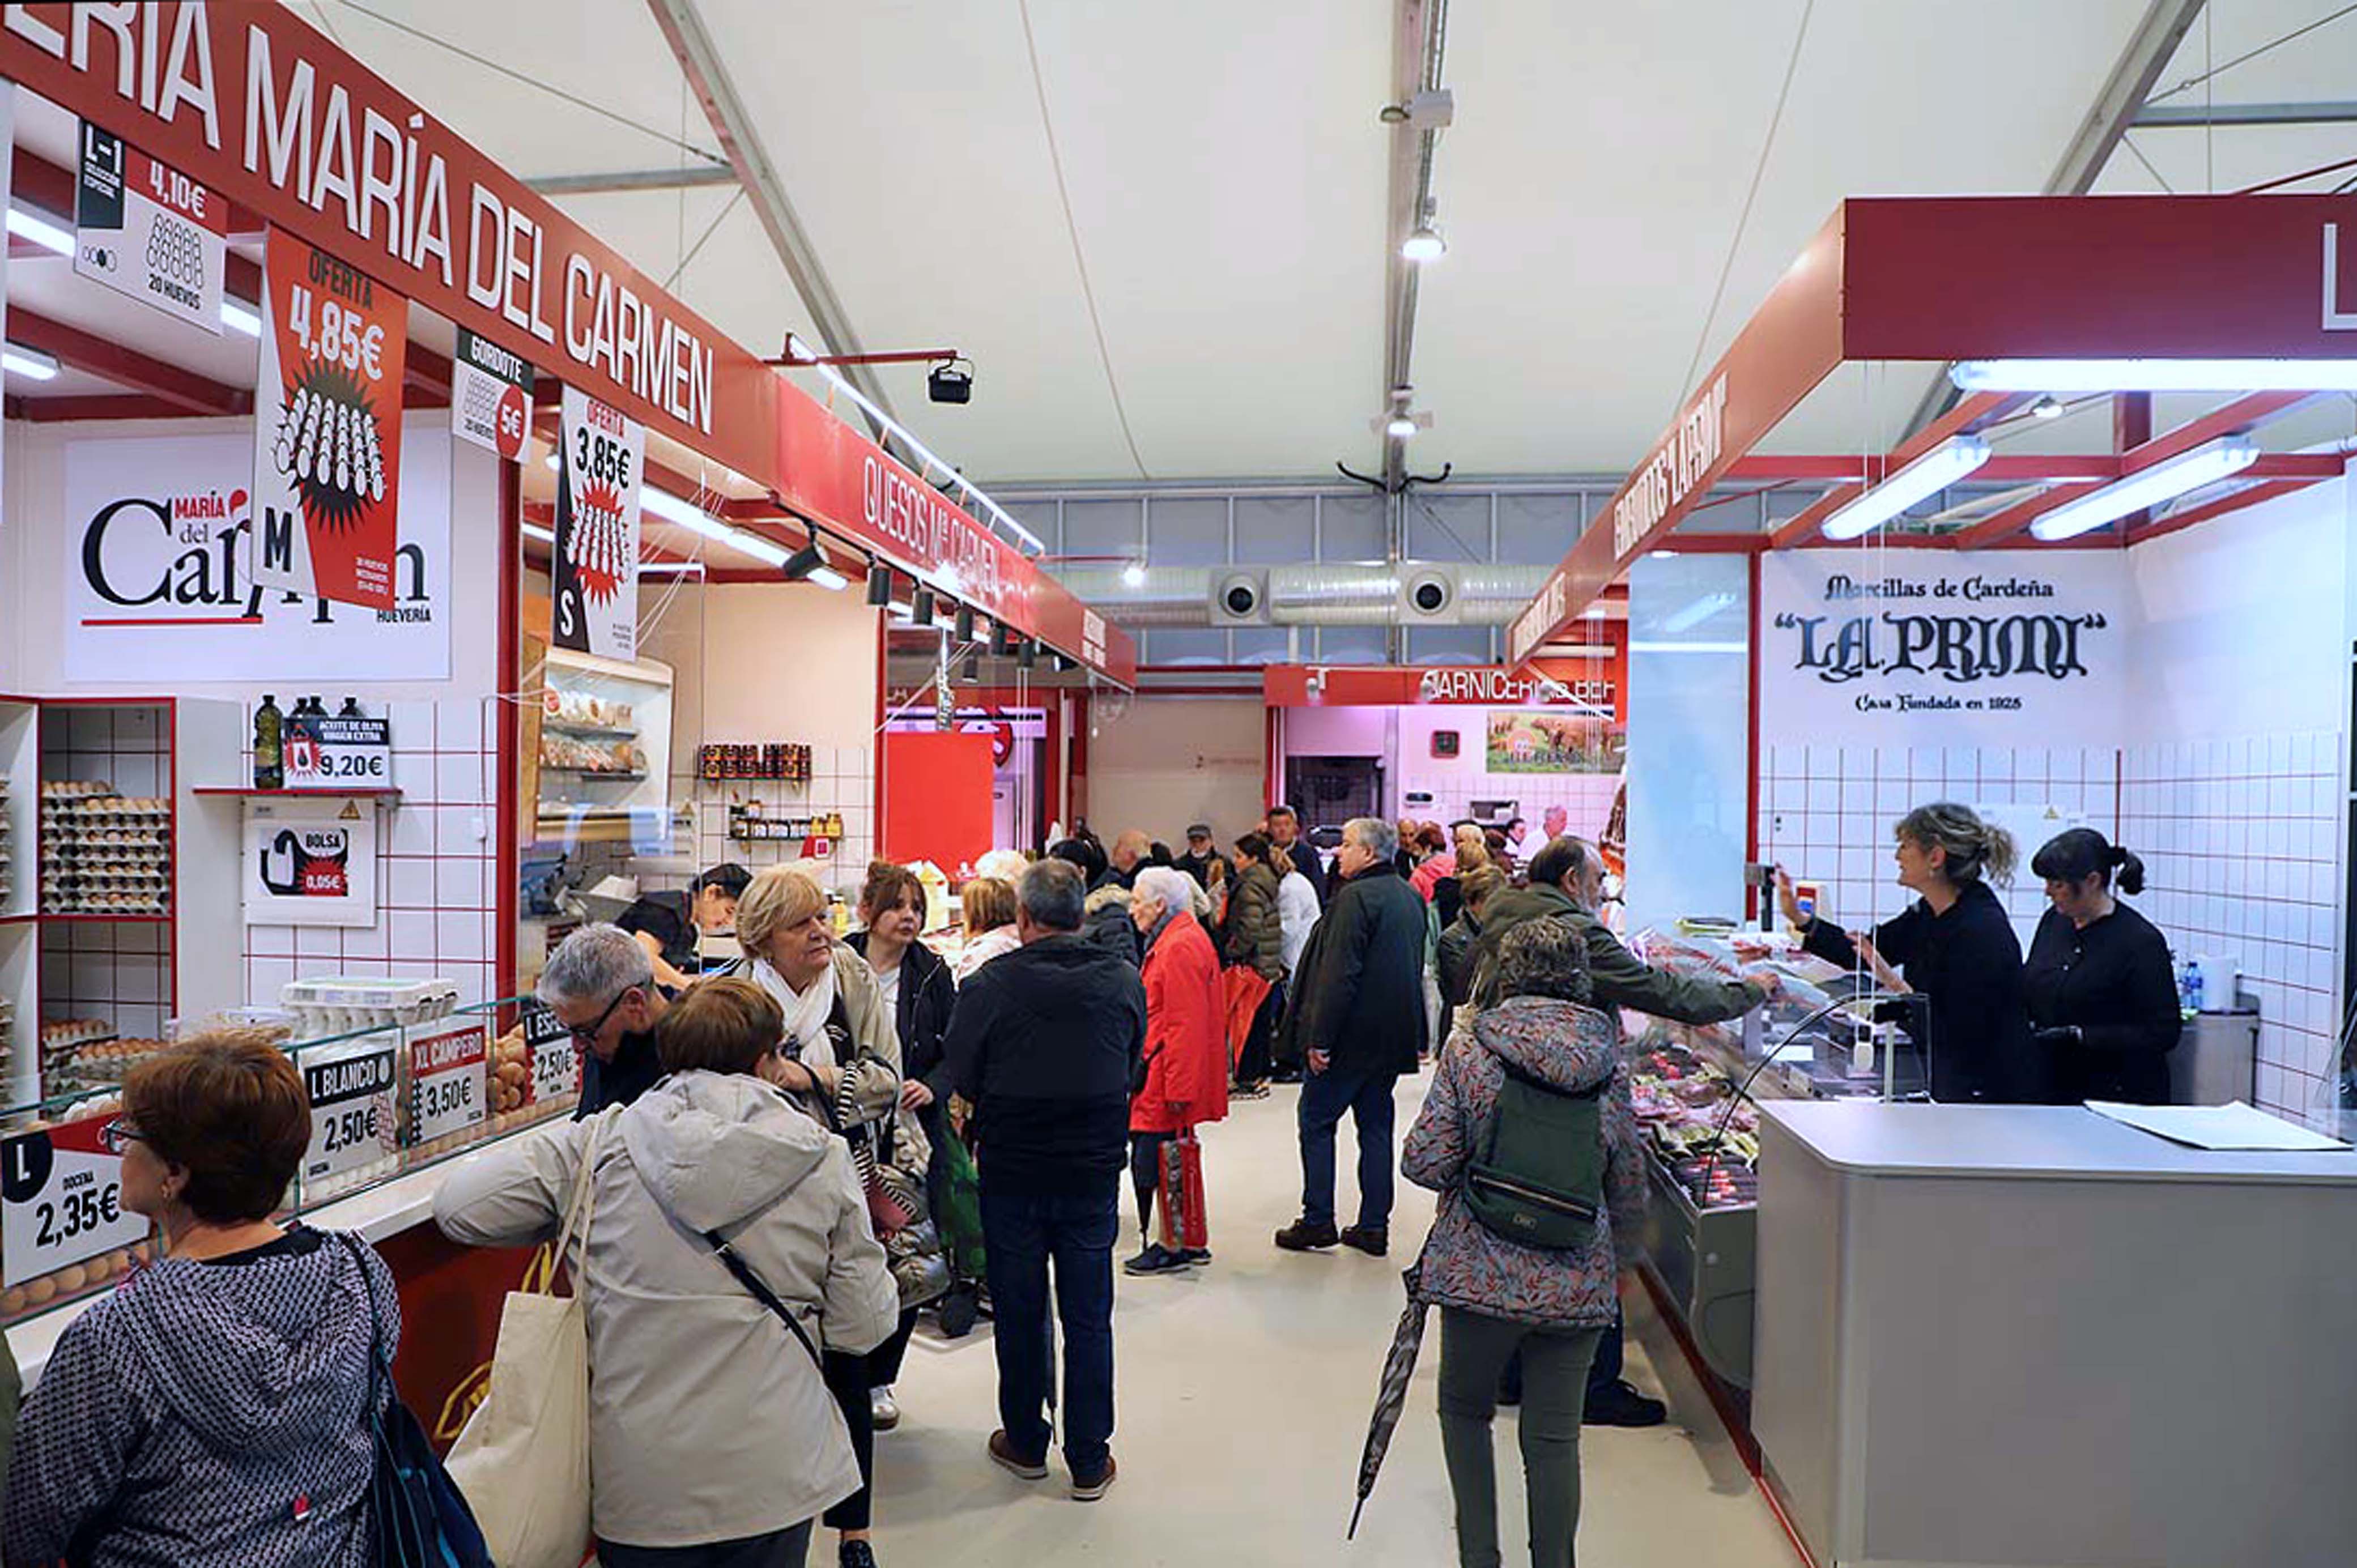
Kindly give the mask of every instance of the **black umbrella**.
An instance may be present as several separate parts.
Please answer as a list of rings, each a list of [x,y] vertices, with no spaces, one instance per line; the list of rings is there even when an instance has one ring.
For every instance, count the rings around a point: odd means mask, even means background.
[[[1429,1304],[1421,1299],[1417,1272],[1413,1267],[1403,1274],[1407,1298],[1384,1364],[1360,1466],[1356,1500],[1346,1539],[1354,1539],[1356,1527],[1376,1479],[1402,1413],[1426,1326]]]

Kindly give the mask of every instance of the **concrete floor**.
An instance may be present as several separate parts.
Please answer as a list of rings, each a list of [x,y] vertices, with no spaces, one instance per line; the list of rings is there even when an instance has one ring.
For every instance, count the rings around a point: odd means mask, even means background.
[[[1383,1361],[1404,1299],[1400,1277],[1429,1227],[1433,1196],[1403,1182],[1387,1261],[1347,1251],[1302,1257],[1276,1252],[1269,1237],[1297,1210],[1295,1091],[1280,1086],[1267,1101],[1241,1103],[1203,1138],[1214,1262],[1182,1277],[1119,1278],[1116,1315],[1119,1484],[1102,1504],[1071,1503],[1060,1456],[1049,1481],[1026,1485],[996,1469],[983,1451],[996,1420],[995,1369],[988,1324],[954,1344],[919,1331],[899,1391],[904,1423],[878,1439],[877,1550],[884,1568],[916,1565],[1211,1564],[1223,1568],[1286,1564],[1444,1565],[1456,1563],[1449,1497],[1434,1415],[1439,1332],[1431,1327],[1403,1422],[1355,1543],[1345,1541],[1360,1453]],[[1641,1291],[1631,1301],[1631,1377],[1671,1401],[1671,1424],[1643,1432],[1588,1428],[1584,1440],[1583,1561],[1596,1564],[1785,1568],[1798,1561]],[[1511,1412],[1501,1412],[1501,1529],[1509,1564],[1523,1562],[1523,1517]],[[1344,1127],[1340,1177],[1343,1215],[1353,1212],[1351,1143]],[[1401,1084],[1399,1129],[1411,1126],[1424,1082]],[[1134,1208],[1125,1195],[1124,1256],[1136,1249]],[[834,1542],[823,1534],[811,1553],[813,1565],[832,1564]]]

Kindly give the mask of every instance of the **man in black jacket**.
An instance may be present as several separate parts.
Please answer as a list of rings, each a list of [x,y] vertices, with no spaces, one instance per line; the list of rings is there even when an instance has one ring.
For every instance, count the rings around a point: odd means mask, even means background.
[[[1070,837],[1049,847],[1049,856],[1074,865],[1082,874],[1085,897],[1082,934],[1085,939],[1135,967],[1143,962],[1138,933],[1130,917],[1130,889],[1109,866],[1102,851],[1092,841]]]
[[[1267,814],[1267,831],[1274,843],[1282,850],[1309,883],[1322,908],[1329,896],[1326,872],[1316,847],[1302,836],[1300,821],[1292,807],[1280,803],[1271,808]]]
[[[1222,879],[1233,877],[1235,865],[1216,849],[1212,830],[1208,823],[1198,822],[1189,825],[1187,831],[1187,852],[1175,858],[1174,865],[1193,878],[1200,886],[1209,887],[1211,876],[1210,866],[1215,862],[1222,865]]]
[[[1390,823],[1368,817],[1347,823],[1336,866],[1343,881],[1304,950],[1283,1026],[1288,1050],[1305,1062],[1298,1121],[1304,1178],[1302,1217],[1275,1237],[1277,1247],[1289,1251],[1318,1250],[1341,1242],[1373,1256],[1384,1256],[1393,1192],[1394,1090],[1399,1076],[1415,1071],[1428,1035],[1424,989],[1429,907],[1395,871],[1396,832]],[[1359,1143],[1360,1223],[1338,1232],[1334,1225],[1336,1129],[1345,1111],[1353,1118]]]
[[[1049,1262],[1052,1256],[1065,1355],[1065,1455],[1076,1500],[1101,1498],[1116,1474],[1108,1442],[1114,1428],[1113,1262],[1120,1177],[1128,1162],[1129,1084],[1146,1034],[1146,999],[1137,970],[1079,936],[1085,891],[1077,867],[1052,857],[1028,867],[1019,884],[1017,929],[1024,946],[974,971],[959,993],[933,1093],[956,1092],[973,1103],[988,1275],[996,1311],[1001,1429],[988,1442],[992,1460],[1023,1479],[1044,1479],[1051,1429],[1045,1412],[1052,1372],[1048,1355]]]
[[[655,983],[651,958],[634,937],[612,925],[593,923],[576,929],[549,958],[537,984],[536,999],[581,1055],[581,1090],[574,1119],[586,1119],[613,1105],[627,1104],[664,1076],[657,1053],[653,1032],[671,1004],[672,993]]]

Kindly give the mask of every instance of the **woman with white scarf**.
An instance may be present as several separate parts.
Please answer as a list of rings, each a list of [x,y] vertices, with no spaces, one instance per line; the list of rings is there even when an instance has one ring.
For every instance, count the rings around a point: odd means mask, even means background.
[[[777,866],[757,875],[738,903],[736,929],[746,956],[726,972],[752,979],[779,1002],[784,1015],[781,1068],[773,1079],[846,1140],[864,1179],[871,1170],[921,1219],[924,1174],[931,1152],[914,1117],[899,1113],[901,1058],[895,1016],[868,962],[833,937],[822,888],[797,867]],[[825,1514],[824,1522],[838,1532],[841,1568],[874,1568],[870,1540],[874,1434],[870,1360],[896,1364],[932,1283],[948,1283],[931,1224],[910,1225],[882,1237],[900,1292],[902,1315],[893,1340],[866,1355],[825,1351],[826,1379],[843,1412],[860,1466],[862,1490]]]

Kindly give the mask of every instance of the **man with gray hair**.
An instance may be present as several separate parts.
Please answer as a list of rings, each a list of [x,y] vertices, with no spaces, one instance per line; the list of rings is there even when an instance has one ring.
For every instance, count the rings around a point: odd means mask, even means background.
[[[572,1039],[582,1058],[582,1088],[575,1119],[584,1119],[613,1105],[629,1103],[662,1077],[653,1030],[671,1004],[671,996],[655,983],[651,956],[634,936],[611,924],[588,924],[575,929],[549,958],[536,987],[537,999]]]
[[[1394,860],[1398,840],[1393,823],[1364,817],[1347,823],[1335,865],[1340,884],[1304,950],[1281,1029],[1281,1053],[1305,1064],[1298,1113],[1304,1182],[1301,1219],[1275,1235],[1275,1245],[1286,1251],[1322,1250],[1340,1242],[1375,1257],[1386,1254],[1393,1193],[1394,1091],[1399,1076],[1415,1072],[1429,1037],[1424,990],[1429,906],[1399,875]],[[1336,1128],[1346,1111],[1353,1118],[1359,1144],[1360,1221],[1338,1232],[1335,1224]]]
[[[987,1443],[992,1461],[1027,1481],[1045,1478],[1049,1443],[1049,1266],[1051,1256],[1065,1353],[1064,1452],[1075,1500],[1100,1499],[1116,1475],[1108,1442],[1114,1429],[1113,1251],[1117,1238],[1119,1181],[1128,1163],[1129,1093],[1146,1031],[1146,1003],[1137,968],[1080,935],[1086,887],[1076,866],[1052,857],[1029,865],[1018,884],[1017,933],[1024,945],[975,971],[961,989],[946,1033],[943,1064],[928,1083],[939,1099],[956,1092],[975,1107],[971,1131],[977,1148],[987,1271],[996,1314],[1001,1427]]]

